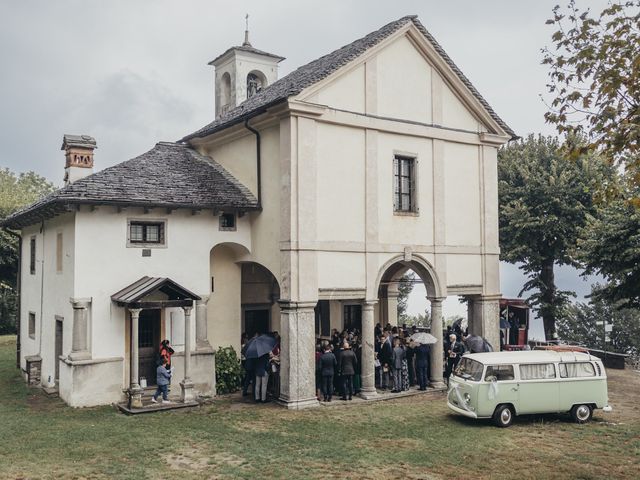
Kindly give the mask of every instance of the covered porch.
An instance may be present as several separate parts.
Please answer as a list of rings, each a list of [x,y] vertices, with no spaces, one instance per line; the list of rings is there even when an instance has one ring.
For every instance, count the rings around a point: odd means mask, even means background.
[[[197,405],[198,394],[213,392],[214,388],[214,352],[207,340],[206,301],[169,278],[145,276],[112,295],[111,299],[116,305],[125,309],[126,315],[125,328],[128,358],[128,377],[126,393],[126,401],[118,406],[127,413],[139,413],[170,408],[180,408]],[[142,403],[146,386],[148,391],[155,383],[156,356],[159,349],[160,341],[165,338],[170,338],[176,351],[172,358],[173,375],[172,385],[179,381],[180,389],[179,399],[168,404],[161,405]],[[196,315],[195,334],[196,349],[193,348],[192,316],[195,308]]]

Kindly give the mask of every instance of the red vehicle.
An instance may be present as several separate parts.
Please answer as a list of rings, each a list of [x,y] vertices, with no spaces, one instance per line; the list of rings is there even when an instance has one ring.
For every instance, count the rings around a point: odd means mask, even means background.
[[[500,327],[504,344],[502,350],[522,350],[527,346],[528,342],[529,316],[530,308],[523,299],[508,299],[504,298],[500,300]]]

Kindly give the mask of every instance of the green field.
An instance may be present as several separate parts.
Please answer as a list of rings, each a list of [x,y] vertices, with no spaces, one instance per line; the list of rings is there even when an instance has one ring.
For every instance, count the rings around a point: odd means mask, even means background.
[[[194,410],[166,412],[128,417],[109,407],[78,409],[67,408],[60,399],[46,397],[40,390],[27,388],[15,368],[15,338],[0,336],[0,478],[106,478],[168,478],[193,479],[242,478],[448,478],[637,478],[640,467],[640,374],[629,371],[610,371],[609,387],[614,413],[596,412],[594,421],[586,425],[571,424],[567,417],[550,416],[518,418],[513,426],[506,430],[495,428],[487,422],[476,422],[449,414],[443,396],[416,396],[398,400],[293,412],[270,404],[257,406],[225,398]]]

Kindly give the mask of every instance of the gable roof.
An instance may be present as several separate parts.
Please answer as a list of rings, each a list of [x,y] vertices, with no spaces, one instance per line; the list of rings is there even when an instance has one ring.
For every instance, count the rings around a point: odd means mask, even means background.
[[[407,24],[413,23],[431,44],[438,53],[475,97],[504,131],[513,138],[518,138],[513,131],[493,110],[435,39],[427,30],[418,19],[416,15],[409,15],[401,18],[349,44],[342,47],[299,68],[265,88],[235,108],[230,110],[211,123],[195,132],[184,137],[181,141],[184,142],[196,138],[204,137],[244,121],[263,112],[268,108],[290,97],[298,94],[306,88],[320,81],[355,59]]]
[[[145,276],[112,295],[111,300],[121,306],[129,306],[134,305],[142,301],[147,296],[158,291],[162,292],[168,296],[170,300],[200,300],[201,298],[169,278],[165,277],[151,277]]]
[[[161,142],[144,154],[76,181],[44,197],[33,204],[8,216],[0,225],[11,228],[20,228],[69,210],[72,205],[102,205],[199,209],[212,208],[231,210],[252,210],[258,208],[257,200],[251,192],[220,165],[211,159],[200,154],[187,146],[173,143]]]

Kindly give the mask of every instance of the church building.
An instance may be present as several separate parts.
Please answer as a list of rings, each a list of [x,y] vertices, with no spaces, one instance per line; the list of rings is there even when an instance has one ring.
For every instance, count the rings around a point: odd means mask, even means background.
[[[161,142],[139,156],[94,173],[94,153],[99,142],[87,135],[64,135],[65,186],[5,219],[1,225],[21,233],[19,359],[25,377],[32,383],[56,389],[70,406],[88,406],[128,401],[130,408],[140,408],[145,389],[155,382],[155,354],[161,339],[168,338],[175,347],[173,393],[186,403],[215,392],[215,349],[232,345],[238,353],[242,333],[278,331],[281,337],[280,403],[294,409],[316,406],[314,348],[317,338],[327,338],[332,328],[355,327],[362,332],[362,398],[376,398],[374,379],[374,325],[397,324],[398,280],[410,269],[424,282],[431,307],[432,335],[442,339],[442,301],[450,294],[468,298],[469,330],[499,345],[499,269],[497,149],[515,136],[415,16],[405,16],[278,79],[278,65],[284,57],[253,48],[246,33],[243,45],[230,48],[212,61],[215,81],[215,120],[176,142]],[[442,386],[442,341],[432,348],[431,381]]]

